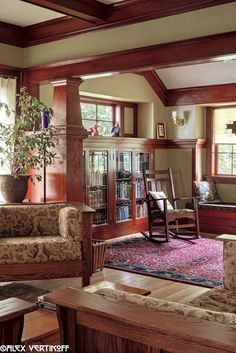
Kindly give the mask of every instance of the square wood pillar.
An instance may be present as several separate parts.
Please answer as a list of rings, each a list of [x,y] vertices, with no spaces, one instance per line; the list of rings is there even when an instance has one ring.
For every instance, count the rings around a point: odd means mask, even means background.
[[[53,118],[51,124],[57,127],[55,152],[57,153],[57,157],[56,162],[53,166],[47,167],[47,201],[59,201],[63,200],[68,201],[83,201],[83,139],[87,137],[88,133],[83,127],[80,109],[80,104],[79,87],[82,82],[80,79],[67,78],[53,82],[52,83],[54,88],[53,95],[53,101],[52,108],[54,112]]]

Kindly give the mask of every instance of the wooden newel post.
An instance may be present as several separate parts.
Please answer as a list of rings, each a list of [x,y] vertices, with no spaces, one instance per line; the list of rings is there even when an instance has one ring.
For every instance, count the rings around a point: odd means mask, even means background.
[[[54,166],[47,168],[47,200],[59,201],[63,200],[68,201],[83,201],[83,139],[87,137],[88,133],[84,128],[82,124],[82,120],[80,110],[80,104],[79,87],[82,82],[81,79],[66,78],[64,79],[52,82],[54,88],[53,95],[53,102],[52,106],[54,113],[51,125],[55,125],[58,129],[55,150],[59,158],[58,158]]]

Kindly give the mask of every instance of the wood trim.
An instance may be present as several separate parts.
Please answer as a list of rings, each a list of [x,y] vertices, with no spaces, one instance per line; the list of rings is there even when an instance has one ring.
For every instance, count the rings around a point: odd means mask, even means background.
[[[0,22],[0,42],[3,43],[7,44],[12,45],[23,47],[24,45],[24,37],[23,35],[24,31],[22,27],[15,25],[3,22]]]
[[[54,11],[70,16],[81,19],[84,19],[88,21],[96,24],[97,21],[102,21],[106,20],[107,16],[107,10],[108,6],[104,4],[94,0],[82,0],[78,1],[72,0],[60,0],[59,2],[56,0],[21,0],[21,1],[32,4]]]
[[[33,67],[26,69],[27,80],[33,82],[42,82],[70,76],[78,76],[86,74],[102,73],[107,72],[136,72],[156,68],[168,67],[192,63],[209,62],[211,59],[220,55],[231,54],[236,52],[236,31],[226,33],[186,40],[162,44],[122,51],[108,54],[98,55],[94,57],[90,57],[51,64]]]
[[[154,70],[149,70],[151,71],[145,71],[142,73],[141,74],[147,81],[152,88],[155,92],[161,101],[166,107],[167,103],[167,89],[157,74]]]
[[[206,107],[206,139],[207,143],[206,148],[206,173],[207,175],[211,175],[214,174],[215,168],[213,161],[215,160],[212,154],[213,154],[214,150],[213,131],[213,120],[214,108],[212,107]]]
[[[236,176],[222,176],[216,175],[218,176],[209,176],[209,177],[207,176],[208,181],[209,179],[215,181],[216,183],[223,184],[236,184]]]
[[[222,102],[232,102],[236,101],[236,83],[230,83],[228,84],[212,85],[197,87],[193,87],[176,89],[168,90],[167,93],[167,106],[171,106],[182,105],[211,103]]]
[[[147,0],[143,1],[137,0],[128,0],[117,3],[108,5],[99,3],[99,8],[103,7],[106,21],[98,23],[92,17],[92,23],[82,19],[87,17],[80,13],[80,18],[72,18],[67,16],[53,20],[25,27],[20,29],[24,31],[24,43],[18,43],[18,45],[25,47],[61,39],[71,36],[81,34],[90,31],[97,31],[102,29],[113,28],[134,23],[165,17],[218,5],[233,2],[233,0],[177,0],[165,1]],[[25,2],[38,3],[49,3],[49,1],[36,0],[28,1]],[[68,1],[64,0],[64,7],[68,7]],[[60,12],[70,14],[62,8]],[[56,6],[56,1],[53,1],[53,5]]]

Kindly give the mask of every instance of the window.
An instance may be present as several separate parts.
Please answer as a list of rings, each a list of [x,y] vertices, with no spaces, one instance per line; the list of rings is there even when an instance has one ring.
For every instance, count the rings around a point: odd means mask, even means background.
[[[215,168],[215,175],[236,176],[236,135],[230,129],[226,129],[226,124],[229,124],[236,120],[236,107],[222,108],[214,108],[213,125],[213,145],[214,159],[213,157]]]
[[[103,103],[99,103],[81,102],[81,110],[83,125],[85,129],[90,130],[94,125],[95,127],[96,124],[99,135],[104,136],[110,136],[111,130],[115,122],[115,118],[114,113],[115,109],[114,105],[111,105]]]

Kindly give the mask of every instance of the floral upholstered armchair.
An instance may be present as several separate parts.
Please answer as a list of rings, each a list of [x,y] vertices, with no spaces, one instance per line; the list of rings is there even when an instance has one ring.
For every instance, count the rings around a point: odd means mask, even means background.
[[[223,283],[222,287],[213,288],[197,297],[188,304],[193,306],[216,311],[233,313],[236,314],[236,241],[230,241],[225,243],[224,244],[224,276]]]
[[[91,227],[93,210],[86,206],[80,203],[71,204],[67,203],[51,203],[47,204],[36,204],[4,205],[0,206],[0,281],[36,279],[60,277],[65,277],[82,276],[84,285],[88,284],[91,273]]]

